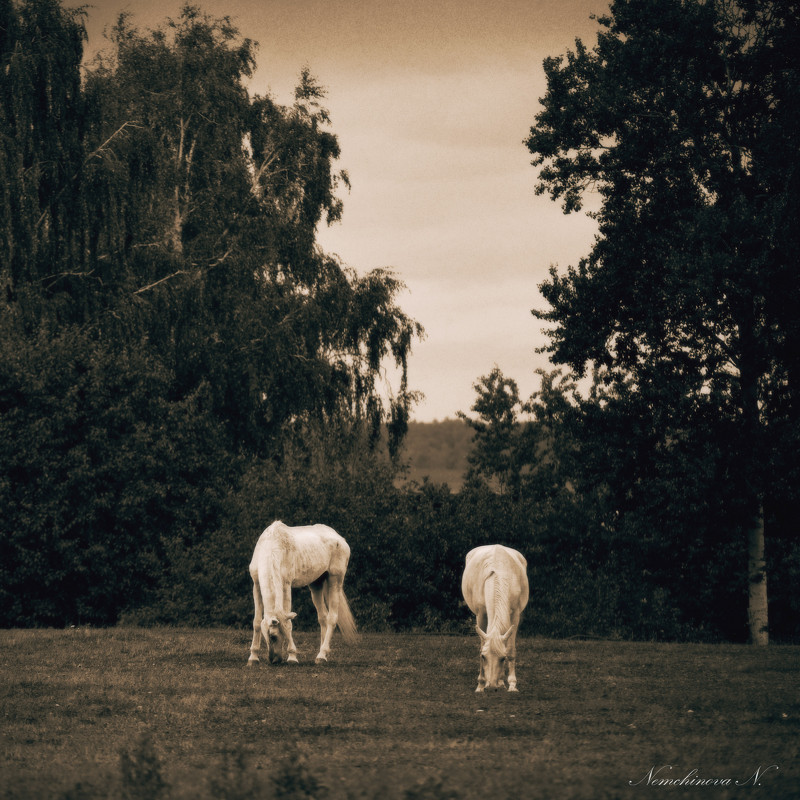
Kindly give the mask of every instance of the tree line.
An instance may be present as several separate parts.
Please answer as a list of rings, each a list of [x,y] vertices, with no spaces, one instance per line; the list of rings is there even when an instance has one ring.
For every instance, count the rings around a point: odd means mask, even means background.
[[[429,422],[422,422],[411,420],[399,453],[403,467],[398,477],[399,481],[416,481],[420,483],[427,479],[436,483],[446,483],[454,492],[461,489],[468,467],[468,459],[472,446],[472,430],[458,418],[452,419],[446,418]]]
[[[358,274],[316,244],[316,225],[339,220],[347,174],[334,168],[340,149],[323,105],[324,90],[307,70],[302,71],[291,107],[248,92],[244,83],[255,67],[255,43],[240,36],[228,18],[214,19],[190,4],[158,30],[141,32],[122,14],[110,34],[110,48],[82,73],[83,11],[66,9],[54,0],[0,4],[0,131],[2,321],[0,325],[2,442],[2,604],[5,623],[60,623],[76,617],[109,622],[144,595],[172,553],[221,525],[224,501],[261,461],[281,464],[287,447],[311,425],[339,425],[369,443],[386,427],[392,451],[404,432],[413,395],[406,387],[405,368],[412,343],[423,331],[395,302],[402,283],[386,270]],[[399,386],[385,386],[382,368],[388,358],[399,367]]]
[[[554,270],[541,288],[550,308],[537,312],[538,318],[555,323],[547,349],[554,361],[583,374],[590,364],[595,371],[595,390],[587,425],[599,424],[611,438],[623,434],[631,441],[624,464],[605,463],[612,481],[609,511],[631,521],[649,507],[652,516],[668,508],[666,491],[652,492],[662,482],[672,483],[673,513],[662,525],[668,530],[689,506],[706,507],[698,520],[683,519],[683,531],[713,523],[718,548],[745,547],[750,639],[758,643],[768,642],[767,528],[773,548],[780,553],[785,538],[794,539],[792,517],[797,510],[798,371],[798,165],[800,158],[797,45],[800,41],[800,7],[792,0],[617,0],[599,21],[597,44],[591,51],[578,40],[575,50],[544,62],[548,90],[526,144],[540,170],[537,190],[561,202],[566,213],[578,209],[590,187],[601,199],[598,236],[589,255],[563,275]],[[649,535],[643,519],[632,529],[638,538]]]
[[[800,14],[796,3],[761,0],[616,0],[598,21],[598,42],[544,61],[548,87],[525,143],[538,170],[538,187],[574,213],[591,190],[601,198],[598,237],[586,258],[542,284],[552,370],[540,372],[540,388],[528,399],[497,369],[477,380],[475,404],[460,422],[472,435],[468,469],[459,493],[436,481],[409,481],[401,447],[415,398],[404,370],[422,328],[399,308],[397,276],[379,269],[361,275],[318,248],[316,227],[340,219],[347,174],[336,168],[339,149],[317,80],[303,70],[291,107],[247,92],[257,49],[227,18],[216,19],[189,5],[157,31],[141,32],[125,14],[111,32],[111,48],[82,72],[83,14],[52,1],[0,2],[0,221],[3,231],[0,259],[0,625],[143,623],[247,624],[252,612],[246,567],[259,532],[276,517],[290,524],[324,521],[344,534],[354,551],[346,581],[356,619],[366,628],[443,630],[470,624],[458,590],[464,555],[472,546],[498,540],[526,554],[532,590],[523,633],[671,639],[795,640],[800,632],[798,514],[797,209]],[[388,358],[400,366],[398,386],[384,386],[382,365]]]

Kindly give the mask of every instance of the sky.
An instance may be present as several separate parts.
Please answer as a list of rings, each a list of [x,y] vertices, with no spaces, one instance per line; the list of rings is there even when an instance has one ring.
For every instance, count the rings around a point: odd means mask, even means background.
[[[305,65],[328,92],[325,102],[342,151],[337,167],[348,171],[352,189],[343,192],[344,210],[342,221],[319,231],[319,245],[362,274],[376,268],[390,268],[407,287],[397,300],[404,312],[424,326],[426,337],[413,345],[409,368],[409,387],[425,394],[411,415],[417,421],[440,420],[469,412],[477,396],[474,385],[495,367],[517,382],[523,400],[538,388],[537,368],[552,369],[546,355],[535,351],[547,341],[531,309],[546,307],[538,289],[553,264],[563,270],[589,252],[597,226],[585,213],[564,215],[557,203],[535,194],[536,172],[524,143],[546,89],[543,58],[566,53],[578,38],[593,46],[598,28],[591,16],[607,12],[607,0],[400,0],[396,2],[349,0],[195,0],[203,11],[215,17],[230,16],[242,35],[259,42],[256,71],[248,86],[251,95],[268,95],[288,106]],[[102,37],[121,11],[131,12],[136,26],[150,29],[179,14],[182,0],[96,0],[87,6],[88,53],[108,44]]]

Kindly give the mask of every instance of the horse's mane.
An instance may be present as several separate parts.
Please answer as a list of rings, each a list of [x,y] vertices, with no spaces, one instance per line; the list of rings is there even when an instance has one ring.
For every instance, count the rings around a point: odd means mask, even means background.
[[[278,546],[285,552],[290,552],[294,547],[294,541],[290,528],[279,520],[271,524],[267,530],[268,537],[273,544]]]
[[[266,554],[269,580],[275,602],[280,605],[282,611],[283,601],[283,579],[282,568],[287,557],[291,557],[294,547],[294,542],[289,528],[278,519],[271,524],[267,530],[268,537],[270,544]]]
[[[506,656],[506,646],[498,630],[494,633],[489,635],[486,641],[486,649],[490,652],[499,657]]]
[[[493,653],[504,655],[505,647],[501,637],[505,631],[500,630],[499,616],[506,618],[510,616],[509,612],[510,604],[510,593],[512,581],[512,576],[507,570],[497,569],[494,564],[486,577],[486,581],[493,580],[492,592],[494,603],[492,624],[487,632],[489,648]]]

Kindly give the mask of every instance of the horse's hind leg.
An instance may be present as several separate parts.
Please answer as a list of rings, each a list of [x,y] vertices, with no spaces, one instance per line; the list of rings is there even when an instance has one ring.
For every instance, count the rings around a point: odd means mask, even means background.
[[[258,582],[254,580],[253,590],[254,604],[253,635],[248,662],[248,666],[254,665],[259,662],[258,653],[261,643],[261,624],[263,617],[263,605]]]
[[[329,613],[325,598],[325,590],[327,583],[327,578],[323,577],[309,585],[310,590],[313,602],[317,611],[318,620],[320,627],[320,650],[316,658],[316,662],[319,663],[327,660],[327,655],[328,651],[325,647],[326,638],[329,644],[330,636],[328,635],[329,621]]]
[[[327,607],[326,624],[321,627],[324,632],[319,653],[316,660],[318,661],[326,661],[329,653],[332,635],[338,621],[338,611],[344,576],[329,574],[324,587],[324,602]]]

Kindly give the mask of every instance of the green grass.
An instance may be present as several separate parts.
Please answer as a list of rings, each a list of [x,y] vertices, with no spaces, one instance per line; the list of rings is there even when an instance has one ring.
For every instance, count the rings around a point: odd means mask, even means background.
[[[800,649],[791,648],[524,639],[519,642],[519,693],[476,694],[477,637],[365,634],[357,646],[347,648],[336,634],[330,664],[315,666],[317,633],[300,631],[296,636],[302,663],[296,666],[246,668],[250,635],[247,629],[92,629],[0,631],[0,687],[2,723],[0,798],[140,798],[217,798],[296,797],[429,799],[474,798],[758,797],[771,799],[800,797]],[[631,786],[653,767],[675,766],[659,776],[680,777],[697,768],[699,777],[746,781],[758,767],[780,766],[762,777],[762,786]]]

